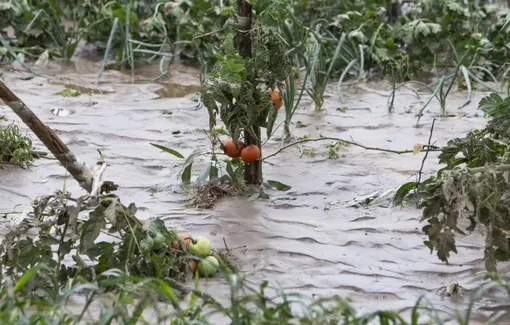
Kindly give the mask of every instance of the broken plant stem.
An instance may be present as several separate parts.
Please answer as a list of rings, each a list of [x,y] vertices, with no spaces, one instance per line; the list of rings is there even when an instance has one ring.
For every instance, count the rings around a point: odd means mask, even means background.
[[[430,150],[432,137],[436,119],[434,118],[431,125],[429,137],[427,146],[426,147],[427,149],[422,161],[420,169],[418,173],[418,181],[416,185],[416,190],[421,182],[423,171],[424,165],[427,158]]]
[[[100,166],[99,168],[95,168],[94,173],[94,175],[92,183],[92,188],[90,194],[91,197],[94,201],[100,194],[100,190],[103,183],[102,178],[107,166],[106,162],[103,161]]]
[[[223,28],[213,31],[209,32],[196,36],[192,39],[193,41],[197,39],[198,39],[212,35],[214,35],[223,31],[224,29]]]
[[[84,189],[90,193],[92,189],[92,183],[94,176],[92,170],[84,163],[79,161],[53,130],[46,126],[8,87],[0,80],[0,99],[16,113],[27,126],[28,126],[47,148],[59,161],[80,185]]]
[[[298,145],[302,143],[310,142],[325,141],[327,140],[332,141],[343,142],[343,143],[359,147],[365,149],[365,150],[378,151],[397,154],[406,154],[413,153],[413,150],[396,150],[374,147],[366,146],[362,144],[356,142],[334,137],[321,137],[319,138],[312,138],[299,140],[285,146],[281,148],[272,154],[265,157],[263,160],[265,160],[275,156],[286,149]],[[435,146],[425,145],[424,148],[426,148],[431,152],[437,151],[441,151],[441,149]]]

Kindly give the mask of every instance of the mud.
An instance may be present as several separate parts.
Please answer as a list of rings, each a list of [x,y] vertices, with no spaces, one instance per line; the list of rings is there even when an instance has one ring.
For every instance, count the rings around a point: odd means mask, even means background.
[[[195,236],[207,236],[215,247],[223,247],[225,242],[253,283],[266,279],[277,282],[285,289],[309,295],[338,295],[350,297],[360,312],[376,309],[410,310],[420,295],[425,295],[446,319],[454,319],[454,309],[463,309],[474,286],[472,279],[483,271],[483,234],[478,231],[466,237],[457,236],[458,254],[453,254],[449,265],[440,262],[423,244],[424,236],[419,223],[420,212],[413,208],[389,208],[384,204],[355,208],[342,207],[342,203],[376,191],[384,191],[414,179],[424,155],[399,155],[351,147],[340,148],[338,159],[328,159],[328,141],[302,144],[307,151],[315,148],[315,155],[304,155],[299,159],[299,148],[289,148],[264,163],[264,177],[293,186],[288,192],[268,191],[270,201],[249,201],[238,198],[227,198],[218,203],[214,209],[200,211],[183,207],[183,196],[175,193],[178,183],[176,176],[183,161],[151,146],[150,142],[163,144],[187,156],[196,148],[208,148],[209,144],[201,129],[209,125],[205,108],[199,109],[193,92],[199,87],[198,70],[177,65],[161,85],[150,81],[160,74],[145,67],[135,73],[136,83],[131,85],[129,73],[106,71],[97,87],[95,83],[101,64],[90,61],[77,61],[64,68],[55,63],[42,72],[50,78],[20,79],[26,72],[4,71],[3,80],[49,127],[53,128],[79,158],[91,164],[97,160],[99,148],[109,163],[105,176],[120,185],[119,194],[125,204],[135,202],[140,208],[139,218],[159,217],[178,230],[190,232]],[[448,97],[448,110],[454,117],[439,118],[439,105],[434,101],[425,111],[419,127],[415,129],[416,113],[427,100],[406,88],[397,94],[394,113],[387,112],[387,97],[391,88],[390,82],[355,86],[343,91],[344,103],[339,102],[334,83],[330,86],[323,112],[314,112],[310,101],[303,101],[295,116],[292,130],[295,136],[338,137],[371,146],[398,150],[411,149],[416,142],[427,143],[432,118],[437,118],[432,140],[439,146],[473,128],[483,127],[487,121],[476,110],[478,101],[485,93],[476,93],[468,106],[458,110],[467,94],[455,92]],[[55,160],[42,159],[27,171],[11,167],[0,170],[0,213],[19,211],[36,197],[62,188],[66,172]],[[483,321],[490,310],[502,302],[500,293],[496,293],[476,304],[476,320]],[[225,297],[229,291],[220,280],[203,283],[204,288],[215,296]],[[77,97],[63,97],[55,95],[67,85],[87,90]],[[424,177],[439,169],[435,153],[425,162]],[[445,286],[459,282],[461,295],[453,299],[445,296]],[[263,156],[278,150],[283,144],[277,139],[272,139],[263,147]],[[6,106],[0,106],[0,113],[16,121],[20,121]],[[194,175],[200,175],[208,162],[204,159],[194,166]],[[83,192],[73,180],[66,185],[76,196]],[[64,109],[72,114],[55,115],[55,109]],[[501,264],[501,269],[510,270],[509,264]],[[41,149],[43,145],[36,139],[34,144]]]

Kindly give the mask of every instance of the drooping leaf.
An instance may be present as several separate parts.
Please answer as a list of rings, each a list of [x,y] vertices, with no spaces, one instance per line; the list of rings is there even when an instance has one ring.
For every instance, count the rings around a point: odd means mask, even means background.
[[[415,189],[418,184],[417,182],[408,182],[399,187],[399,188],[392,199],[393,203],[395,206],[402,205],[403,202],[405,198],[411,191]]]
[[[159,234],[165,235],[165,236],[169,234],[169,232],[165,225],[164,221],[158,218],[155,219],[151,221],[148,228],[148,231],[154,235]]]
[[[178,152],[174,150],[158,144],[153,143],[149,143],[153,146],[157,148],[162,150],[163,151],[171,154],[179,158],[183,159],[184,157],[183,155]]]
[[[447,231],[442,232],[439,234],[437,240],[436,238],[437,244],[437,255],[440,260],[447,263],[451,252],[457,253],[455,242],[454,234],[449,230],[445,230]]]
[[[100,242],[98,245],[101,251],[101,255],[99,259],[98,263],[96,267],[98,275],[106,271],[115,267],[114,244],[112,243],[104,242]]]
[[[84,223],[81,230],[80,245],[79,253],[86,253],[88,249],[92,246],[102,230],[106,227],[106,221],[103,212],[100,208],[98,208],[89,214],[89,218]]]
[[[272,107],[271,107],[268,114],[267,119],[266,130],[267,128],[267,137],[270,138],[273,132],[273,128],[276,121],[278,115],[278,111]]]
[[[115,227],[117,223],[117,210],[118,200],[116,199],[115,198],[106,209],[104,212],[104,215],[107,220]]]
[[[191,163],[187,165],[186,166],[183,170],[181,175],[181,179],[182,183],[186,185],[191,183],[192,169],[192,163]]]
[[[291,189],[291,186],[284,184],[278,181],[272,180],[268,180],[267,183],[273,187],[280,191],[287,191]]]

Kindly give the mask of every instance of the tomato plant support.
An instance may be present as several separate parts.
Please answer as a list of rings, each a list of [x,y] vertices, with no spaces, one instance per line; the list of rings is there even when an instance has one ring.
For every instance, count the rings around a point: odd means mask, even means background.
[[[238,0],[238,52],[241,57],[252,57],[251,37],[250,35],[252,12],[252,6],[245,0]],[[245,165],[244,179],[247,184],[256,185],[260,185],[262,182],[262,160],[260,158],[254,162]],[[260,139],[261,135],[260,126],[252,126],[253,134],[247,130],[244,132],[245,142],[246,146],[254,144],[258,146],[261,153],[262,154]]]

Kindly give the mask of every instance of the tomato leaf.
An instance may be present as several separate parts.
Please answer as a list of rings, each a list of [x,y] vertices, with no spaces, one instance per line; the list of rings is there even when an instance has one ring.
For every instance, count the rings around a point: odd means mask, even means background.
[[[165,237],[169,236],[170,233],[169,232],[165,225],[164,221],[159,218],[155,218],[157,219],[152,220],[149,225],[148,227],[148,231],[151,233],[155,235],[160,234],[164,235]]]
[[[413,181],[414,182],[409,182],[402,185],[396,192],[393,198],[393,203],[395,206],[400,205],[402,204],[406,196],[413,190],[418,186],[418,183]]]
[[[104,217],[104,208],[102,209],[97,209],[93,211],[89,214],[89,218],[83,225],[80,241],[80,253],[84,253],[92,246],[99,235],[101,230],[105,228],[106,224],[106,221]]]
[[[291,189],[292,187],[288,185],[282,183],[278,181],[272,180],[268,180],[267,183],[272,187],[278,190],[279,191],[287,191]]]

